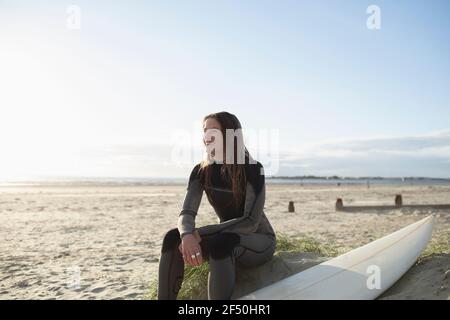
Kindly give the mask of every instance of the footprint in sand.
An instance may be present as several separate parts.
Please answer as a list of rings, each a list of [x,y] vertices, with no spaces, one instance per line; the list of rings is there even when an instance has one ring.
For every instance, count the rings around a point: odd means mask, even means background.
[[[29,284],[27,280],[23,280],[19,282],[15,285],[20,288],[24,288],[29,287]]]
[[[121,292],[126,290],[129,288],[127,286],[123,286],[117,289],[116,290],[116,291]]]
[[[90,291],[93,293],[99,293],[105,290],[106,287],[98,287],[93,289]]]

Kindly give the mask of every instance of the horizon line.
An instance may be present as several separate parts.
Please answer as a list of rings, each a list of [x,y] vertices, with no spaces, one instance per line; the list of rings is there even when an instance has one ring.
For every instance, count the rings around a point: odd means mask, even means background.
[[[110,180],[114,181],[125,180],[135,180],[139,181],[152,180],[187,180],[189,175],[184,176],[172,176],[174,177],[166,176],[162,177],[154,176],[79,176],[46,176],[27,178],[5,179],[0,179],[0,183],[34,182],[44,182],[71,181],[78,182],[94,180]],[[274,175],[266,175],[265,179],[300,180],[304,179],[343,180],[385,180],[389,179],[400,180],[450,180],[450,177],[411,176],[355,176],[333,175],[314,175],[309,174],[307,175],[284,175],[280,176]]]

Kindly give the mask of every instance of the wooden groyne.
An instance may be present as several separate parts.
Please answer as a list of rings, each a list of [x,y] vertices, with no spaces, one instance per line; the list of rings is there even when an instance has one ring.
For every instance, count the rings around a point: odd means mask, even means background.
[[[359,211],[376,210],[392,210],[401,208],[416,209],[450,209],[450,204],[404,204],[402,197],[399,193],[395,197],[394,205],[369,205],[353,206],[355,205],[349,206],[344,206],[343,199],[341,198],[337,198],[335,206],[335,210],[338,211],[355,212]]]

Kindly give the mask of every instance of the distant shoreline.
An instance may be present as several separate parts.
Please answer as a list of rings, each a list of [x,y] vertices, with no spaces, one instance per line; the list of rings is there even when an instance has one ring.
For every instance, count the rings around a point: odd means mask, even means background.
[[[409,177],[347,177],[333,176],[329,177],[315,176],[270,176],[272,177],[266,177],[267,184],[289,184],[312,185],[368,185],[366,186],[375,185],[450,185],[450,179],[446,178]]]
[[[404,181],[409,180],[433,180],[446,181],[450,182],[450,178],[442,178],[420,177],[413,177],[415,176],[407,177],[392,177],[370,176],[355,177],[339,176],[334,175],[332,176],[320,176],[309,175],[305,176],[269,176],[265,179],[278,179],[301,180],[366,180],[400,180]]]
[[[450,178],[409,177],[378,177],[380,176],[367,177],[319,176],[310,175],[306,176],[266,176],[266,180],[267,184],[281,184],[318,185],[385,185],[450,185]],[[63,187],[78,186],[76,187],[115,186],[155,186],[186,185],[188,178],[52,178],[48,179],[13,181],[0,181],[0,187]]]

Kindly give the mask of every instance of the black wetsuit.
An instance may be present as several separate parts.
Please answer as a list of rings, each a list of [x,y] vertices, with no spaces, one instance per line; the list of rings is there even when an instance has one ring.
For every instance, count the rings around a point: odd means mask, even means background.
[[[163,241],[159,270],[158,299],[176,299],[183,280],[184,268],[184,262],[181,254],[178,249],[182,236],[197,229],[202,239],[200,243],[203,258],[209,261],[208,299],[231,299],[235,282],[235,263],[245,267],[253,267],[265,263],[271,259],[275,250],[276,240],[274,231],[263,210],[265,199],[265,180],[262,165],[258,162],[254,164],[245,164],[247,182],[245,196],[239,205],[233,204],[233,195],[229,183],[220,177],[221,164],[213,163],[212,168],[211,187],[205,187],[205,183],[200,179],[199,172],[200,165],[195,166],[190,176],[187,191],[178,222],[178,227],[167,232]],[[204,190],[221,223],[195,228],[195,219],[202,197]]]

